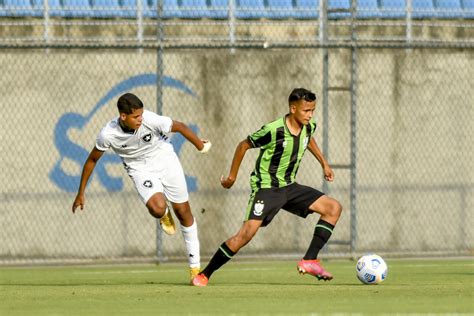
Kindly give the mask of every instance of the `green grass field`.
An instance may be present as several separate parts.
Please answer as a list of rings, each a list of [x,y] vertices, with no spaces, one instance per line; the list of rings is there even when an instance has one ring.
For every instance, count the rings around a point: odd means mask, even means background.
[[[0,315],[98,315],[205,314],[280,314],[303,315],[327,313],[340,313],[363,314],[385,313],[450,314],[457,313],[474,314],[474,261],[467,259],[461,260],[387,260],[389,271],[387,280],[381,285],[362,285],[355,276],[355,263],[351,261],[326,261],[324,266],[336,276],[331,282],[321,282],[308,275],[300,276],[293,261],[273,262],[230,262],[215,274],[206,288],[196,288],[188,285],[188,272],[185,264],[139,265],[97,267],[72,267],[0,268]]]

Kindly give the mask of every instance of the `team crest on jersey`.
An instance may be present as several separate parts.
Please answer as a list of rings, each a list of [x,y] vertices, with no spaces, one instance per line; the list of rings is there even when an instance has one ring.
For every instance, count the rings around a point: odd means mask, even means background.
[[[257,216],[261,216],[263,212],[264,206],[264,202],[259,200],[255,203],[253,213]]]
[[[152,182],[151,180],[147,180],[143,182],[143,186],[147,188],[152,188],[153,186]]]
[[[150,133],[148,134],[147,134],[142,137],[143,141],[147,142],[151,142],[150,141],[152,137],[151,133]]]
[[[287,145],[287,141],[285,140],[282,144],[283,148],[286,148]]]

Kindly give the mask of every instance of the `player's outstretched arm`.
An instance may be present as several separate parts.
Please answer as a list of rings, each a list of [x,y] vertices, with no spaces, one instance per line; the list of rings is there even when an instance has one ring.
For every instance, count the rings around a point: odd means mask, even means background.
[[[75,199],[72,206],[72,212],[75,213],[76,208],[79,207],[83,210],[85,202],[85,189],[88,181],[96,165],[98,160],[100,159],[104,152],[99,150],[95,146],[90,153],[83,167],[80,183],[79,189]]]
[[[228,176],[227,177],[221,176],[221,185],[225,188],[229,189],[228,188],[232,187],[232,186],[236,180],[239,168],[242,161],[245,155],[246,151],[252,147],[251,143],[246,139],[245,139],[239,143],[236,148],[231,166],[231,168]]]
[[[310,151],[320,163],[324,173],[324,178],[328,181],[332,182],[334,179],[334,173],[332,169],[317,145],[317,144],[314,138],[311,138],[309,143],[308,148]]]
[[[208,140],[202,140],[185,124],[181,122],[173,120],[173,125],[171,131],[172,132],[178,132],[181,134],[190,142],[202,153],[207,153],[209,150],[211,146],[211,142]]]

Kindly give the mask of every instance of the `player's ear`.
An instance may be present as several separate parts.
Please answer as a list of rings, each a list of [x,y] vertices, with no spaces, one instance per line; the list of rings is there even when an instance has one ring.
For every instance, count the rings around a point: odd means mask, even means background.
[[[296,105],[295,103],[291,103],[289,106],[290,113],[293,114],[296,112]]]
[[[120,113],[120,120],[124,121],[126,119],[127,115],[124,113]]]

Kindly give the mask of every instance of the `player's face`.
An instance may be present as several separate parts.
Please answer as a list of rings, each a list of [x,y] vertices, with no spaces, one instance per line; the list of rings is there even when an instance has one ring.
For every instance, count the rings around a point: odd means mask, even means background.
[[[143,118],[143,113],[144,109],[142,108],[140,109],[133,109],[131,114],[129,114],[121,113],[121,119],[124,125],[131,129],[136,130],[141,126]]]
[[[316,101],[307,101],[303,99],[291,107],[291,112],[293,115],[295,119],[299,124],[306,125],[310,122],[313,116],[314,111],[316,107]]]

